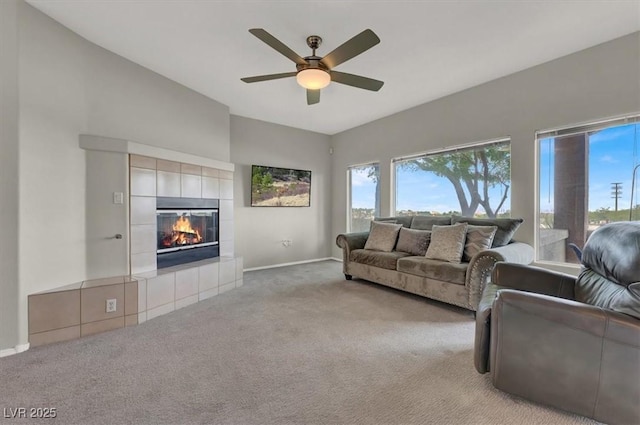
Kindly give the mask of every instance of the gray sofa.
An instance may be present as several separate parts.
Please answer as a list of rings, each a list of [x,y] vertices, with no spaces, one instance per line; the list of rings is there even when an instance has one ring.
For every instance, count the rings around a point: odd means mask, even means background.
[[[582,257],[582,269],[578,277],[529,266],[500,263],[494,268],[492,281],[485,289],[477,312],[474,360],[479,373],[490,373],[492,382],[496,388],[536,402],[549,405],[611,424],[640,424],[640,222],[620,222],[606,225],[594,231],[586,243]]]
[[[452,262],[427,258],[423,255],[393,249],[388,252],[364,248],[371,232],[348,233],[337,235],[336,243],[343,251],[343,271],[347,280],[356,277],[471,310],[476,311],[484,288],[496,263],[502,261],[524,264],[532,263],[534,256],[534,250],[529,244],[511,240],[522,219],[482,219],[459,217],[402,216],[400,217],[376,218],[376,222],[391,222],[413,230],[432,231],[433,226],[451,226],[462,222],[472,226],[497,226],[497,231],[491,247],[483,249],[464,261]]]

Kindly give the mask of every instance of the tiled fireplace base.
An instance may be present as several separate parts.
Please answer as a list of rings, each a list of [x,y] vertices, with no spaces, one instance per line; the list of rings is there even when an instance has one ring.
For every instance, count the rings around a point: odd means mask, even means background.
[[[29,342],[31,347],[73,339],[127,326],[138,324],[138,282],[129,275],[109,278],[84,281],[28,296],[28,312]],[[106,313],[106,303],[108,299],[116,299],[116,311]]]
[[[156,317],[223,293],[243,285],[243,264],[242,257],[219,257],[214,259],[205,260],[139,274],[134,276],[138,282],[138,324]]]
[[[142,323],[151,319],[239,287],[243,285],[243,262],[241,257],[219,257],[132,276],[123,276],[80,282],[29,296],[29,341],[31,347],[69,340]],[[116,312],[106,313],[106,299],[116,299]]]

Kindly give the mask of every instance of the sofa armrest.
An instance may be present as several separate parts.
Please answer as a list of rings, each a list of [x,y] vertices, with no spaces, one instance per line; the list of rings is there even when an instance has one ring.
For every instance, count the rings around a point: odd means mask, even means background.
[[[351,251],[364,248],[370,232],[359,232],[357,233],[351,233],[339,234],[336,239],[336,245],[343,249],[343,264],[348,263],[350,256]]]
[[[529,264],[534,261],[535,253],[534,248],[530,245],[526,243],[513,241],[504,246],[497,247],[482,251],[476,255],[481,255],[481,254],[494,256],[499,261],[521,264]]]
[[[577,277],[567,274],[553,271],[533,266],[501,262],[497,263],[492,273],[491,281],[498,286],[508,288],[548,295],[568,299],[574,299],[574,290]]]
[[[484,288],[490,279],[493,270],[496,263],[504,261],[523,264],[528,264],[532,262],[534,258],[534,252],[533,247],[525,243],[519,242],[512,242],[504,246],[493,248],[481,251],[471,258],[467,272],[465,285],[467,286],[469,294],[469,306],[472,310],[476,311]]]

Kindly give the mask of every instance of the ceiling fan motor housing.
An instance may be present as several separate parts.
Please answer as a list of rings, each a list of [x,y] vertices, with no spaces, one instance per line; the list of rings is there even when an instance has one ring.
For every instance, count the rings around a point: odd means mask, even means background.
[[[320,69],[324,71],[329,72],[329,68],[322,63],[321,60],[323,58],[316,56],[308,56],[304,58],[307,63],[305,64],[297,64],[296,67],[297,71],[299,72],[303,70],[312,68],[313,69]]]

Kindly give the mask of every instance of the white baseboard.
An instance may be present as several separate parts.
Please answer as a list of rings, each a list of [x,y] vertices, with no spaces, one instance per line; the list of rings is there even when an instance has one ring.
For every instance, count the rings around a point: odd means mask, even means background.
[[[330,257],[331,260],[336,261],[342,263],[343,261],[343,259],[335,257]]]
[[[6,349],[0,350],[0,358],[5,357],[23,352],[29,349],[30,345],[29,343],[25,344],[16,345],[15,348],[10,349]]]
[[[266,266],[259,267],[249,268],[242,270],[245,272],[251,271],[255,271],[269,269],[282,267],[294,265],[304,264],[317,262],[331,260],[337,260],[331,256],[323,258],[293,262],[283,263]]]

